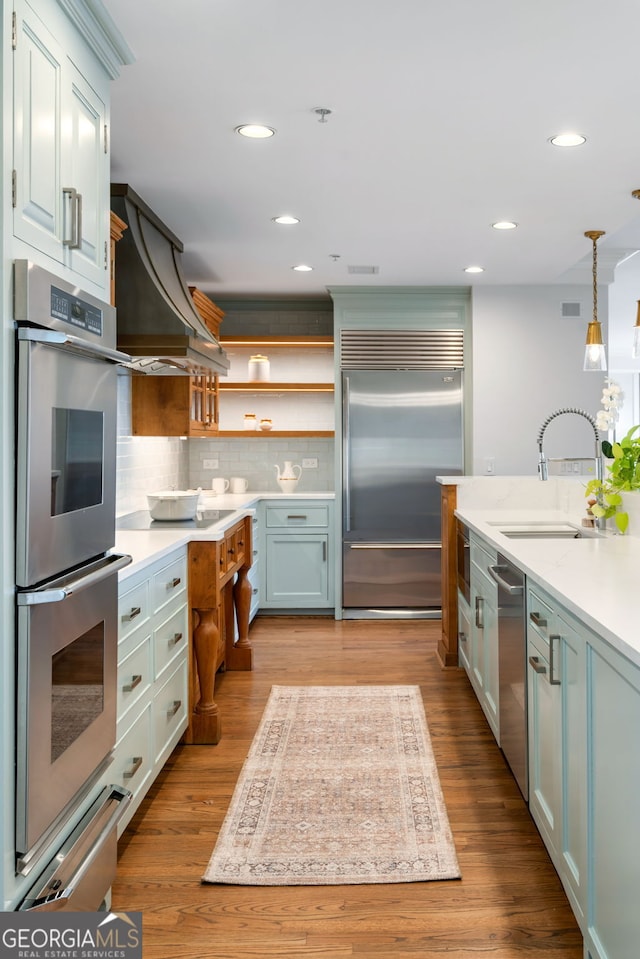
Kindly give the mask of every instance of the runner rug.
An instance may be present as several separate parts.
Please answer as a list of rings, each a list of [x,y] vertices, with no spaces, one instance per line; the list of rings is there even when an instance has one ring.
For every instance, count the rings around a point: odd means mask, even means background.
[[[273,687],[263,716],[237,784],[203,882],[242,885],[310,885],[409,882],[460,878],[457,860],[418,685],[387,685],[383,686]]]

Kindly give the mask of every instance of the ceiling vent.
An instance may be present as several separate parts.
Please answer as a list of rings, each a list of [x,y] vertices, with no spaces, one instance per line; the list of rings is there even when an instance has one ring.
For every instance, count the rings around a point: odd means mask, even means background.
[[[379,267],[370,265],[350,265],[346,268],[348,273],[354,275],[374,275],[379,273]]]
[[[572,302],[561,302],[561,318],[582,318],[581,303],[574,301]]]

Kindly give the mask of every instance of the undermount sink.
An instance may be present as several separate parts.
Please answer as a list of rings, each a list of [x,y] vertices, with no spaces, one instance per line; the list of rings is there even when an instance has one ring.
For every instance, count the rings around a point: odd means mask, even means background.
[[[603,536],[602,532],[594,528],[577,526],[562,522],[507,523],[498,521],[488,524],[495,527],[497,531],[508,538],[519,539],[568,539],[599,538]]]

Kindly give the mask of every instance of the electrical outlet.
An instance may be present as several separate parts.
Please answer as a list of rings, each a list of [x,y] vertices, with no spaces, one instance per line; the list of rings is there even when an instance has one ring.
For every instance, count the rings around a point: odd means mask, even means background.
[[[490,475],[495,474],[495,457],[490,456],[485,458],[484,462],[485,466],[485,474]]]
[[[203,459],[203,469],[219,469],[219,459]]]
[[[315,457],[311,458],[302,458],[302,469],[318,469],[318,458]]]

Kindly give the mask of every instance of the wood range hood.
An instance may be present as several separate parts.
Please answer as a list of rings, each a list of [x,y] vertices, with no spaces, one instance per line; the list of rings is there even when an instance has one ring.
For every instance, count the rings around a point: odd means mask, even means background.
[[[137,372],[158,375],[199,375],[205,373],[226,375],[229,365],[226,354],[195,308],[183,275],[182,266],[183,245],[128,184],[111,184],[111,209],[128,226],[118,244],[115,277],[115,301],[117,313],[117,344],[119,349],[131,356],[130,368]]]

